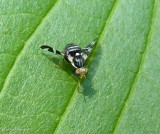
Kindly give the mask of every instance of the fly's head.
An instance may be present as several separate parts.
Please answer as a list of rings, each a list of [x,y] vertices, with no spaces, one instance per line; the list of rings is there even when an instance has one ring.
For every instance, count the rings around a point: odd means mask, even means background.
[[[80,68],[76,68],[76,74],[80,75],[81,80],[82,79],[87,77],[86,76],[88,69],[84,67]]]

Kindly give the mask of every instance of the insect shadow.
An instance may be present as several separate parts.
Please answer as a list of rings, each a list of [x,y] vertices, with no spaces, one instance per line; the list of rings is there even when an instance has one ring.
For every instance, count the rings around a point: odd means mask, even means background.
[[[97,69],[99,65],[102,55],[102,51],[101,46],[97,46],[95,51],[91,56],[89,59],[90,61],[88,62],[87,60],[88,65],[87,66],[89,70],[88,69],[88,73],[86,79],[83,80],[82,83],[83,92],[81,93],[85,96],[84,97],[86,96],[91,97],[96,93],[96,91],[93,85],[93,79],[97,71]]]
[[[66,73],[71,74],[74,68],[66,61],[65,60],[65,59],[59,56],[58,56],[51,54],[53,53],[45,52],[41,50],[43,52],[41,52],[44,56],[45,54],[45,58],[46,57],[54,63],[53,65],[54,67],[65,71]]]

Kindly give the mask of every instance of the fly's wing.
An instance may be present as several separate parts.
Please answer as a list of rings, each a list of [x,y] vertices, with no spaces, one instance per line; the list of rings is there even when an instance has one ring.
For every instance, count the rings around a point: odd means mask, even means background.
[[[96,41],[96,39],[92,41],[89,45],[82,49],[83,53],[82,56],[84,59],[85,61],[87,59],[91,52],[94,45],[95,45]]]
[[[64,53],[57,50],[51,47],[46,45],[42,45],[40,48],[44,50],[46,50],[55,54],[56,54],[64,56]]]

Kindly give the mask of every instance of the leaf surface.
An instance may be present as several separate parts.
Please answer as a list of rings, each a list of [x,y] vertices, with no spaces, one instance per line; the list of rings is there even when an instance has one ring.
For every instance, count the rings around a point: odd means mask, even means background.
[[[157,0],[136,1],[120,0],[105,1],[101,0],[83,1],[79,0],[75,1],[71,0],[47,1],[16,1],[2,0],[0,7],[1,16],[0,27],[0,35],[1,39],[0,44],[0,60],[1,64],[0,83],[1,90],[0,99],[0,128],[3,133],[55,133],[59,134],[64,133],[118,133],[160,133],[159,111],[160,90],[160,47],[159,42],[160,30],[160,26],[159,22],[160,18],[160,2]],[[89,69],[86,79],[82,81],[83,93],[78,93],[78,82],[71,76],[72,68],[67,65],[61,68],[54,67],[61,61],[60,57],[53,55],[53,60],[42,54],[39,47],[43,44],[49,45],[59,50],[63,50],[66,44],[71,43],[76,43],[83,47],[90,43],[90,42],[97,37],[97,43],[92,54],[87,61],[87,65]],[[11,2],[8,6],[6,2]]]

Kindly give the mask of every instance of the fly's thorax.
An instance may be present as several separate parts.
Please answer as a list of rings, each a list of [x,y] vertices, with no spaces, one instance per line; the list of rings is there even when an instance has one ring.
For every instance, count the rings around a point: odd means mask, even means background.
[[[78,53],[81,53],[82,51],[82,50],[79,46],[72,43],[73,44],[68,44],[65,49],[65,53],[68,57],[69,54],[72,58],[73,57]]]

